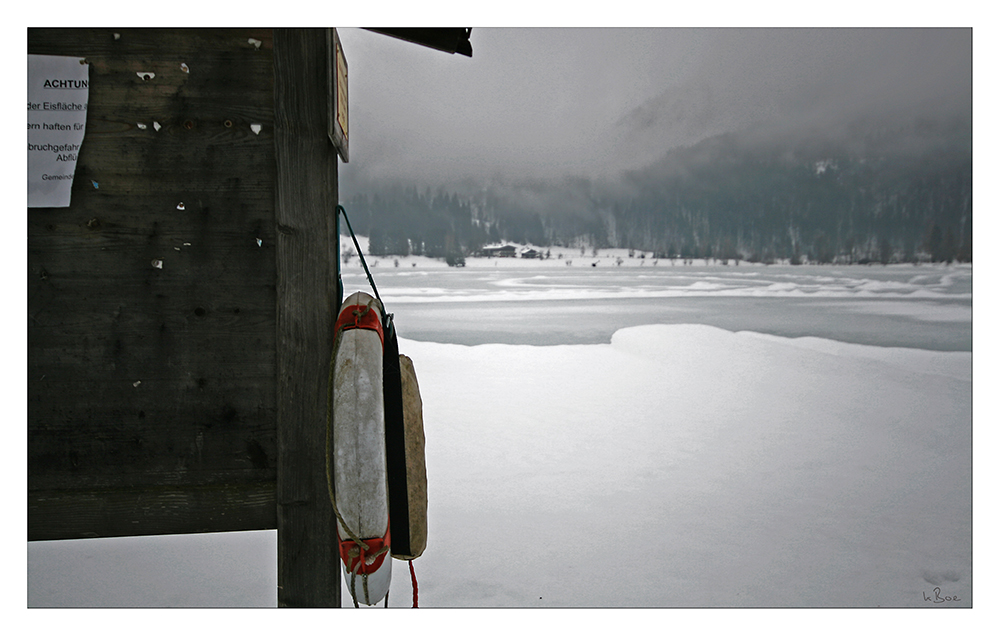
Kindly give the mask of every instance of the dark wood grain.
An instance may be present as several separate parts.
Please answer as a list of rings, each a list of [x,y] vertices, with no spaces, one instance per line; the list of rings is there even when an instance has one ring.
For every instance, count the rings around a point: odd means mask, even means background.
[[[273,44],[270,29],[28,29],[28,53],[83,56],[91,63],[86,135],[80,153],[70,207],[27,210],[28,366],[28,540],[273,528],[277,466],[276,399],[276,286]],[[138,72],[153,72],[155,77],[143,81]]]
[[[275,144],[278,161],[277,222],[277,331],[279,344],[277,366],[278,463],[277,494],[279,606],[340,606],[340,569],[334,517],[329,501],[325,469],[325,441],[327,381],[336,302],[335,209],[337,202],[337,155],[327,136],[326,64],[329,58],[324,29],[276,29],[274,36],[275,66]]]
[[[275,522],[274,481],[190,487],[164,486],[140,489],[130,488],[40,492],[32,493],[28,500],[29,524],[38,540],[64,539],[68,535],[86,538],[253,530],[274,528]],[[92,520],[90,525],[101,528],[101,532],[91,531],[80,532],[81,525],[87,525],[88,518]],[[203,516],[190,515],[191,510],[211,511]]]

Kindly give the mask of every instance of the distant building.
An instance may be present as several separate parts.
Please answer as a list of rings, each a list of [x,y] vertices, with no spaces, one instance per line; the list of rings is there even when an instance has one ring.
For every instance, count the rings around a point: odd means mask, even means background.
[[[529,248],[525,248],[521,253],[521,258],[536,259],[541,259],[544,257],[543,253],[533,249]]]
[[[517,250],[515,246],[511,245],[505,245],[503,246],[499,246],[483,247],[479,253],[482,256],[488,257],[515,258],[517,254]]]

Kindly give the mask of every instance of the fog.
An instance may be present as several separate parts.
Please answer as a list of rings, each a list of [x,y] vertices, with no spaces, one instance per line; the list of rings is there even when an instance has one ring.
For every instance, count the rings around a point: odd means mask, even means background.
[[[688,145],[720,133],[752,130],[789,131],[847,130],[862,118],[868,125],[921,118],[972,121],[972,29],[808,28],[472,28],[473,58],[451,55],[360,29],[338,28],[350,68],[351,161],[340,169],[342,195],[349,196],[372,180],[409,179],[442,186],[468,178],[478,181],[575,176],[614,178],[623,171],[647,166],[673,147]]]

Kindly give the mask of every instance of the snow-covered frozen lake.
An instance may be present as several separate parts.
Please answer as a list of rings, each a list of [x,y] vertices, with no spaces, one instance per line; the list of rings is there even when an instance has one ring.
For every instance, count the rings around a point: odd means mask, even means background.
[[[619,267],[611,254],[593,267],[594,258],[539,262],[473,260],[458,270],[424,259],[380,259],[372,274],[401,335],[400,350],[414,360],[423,399],[429,486],[429,535],[427,552],[415,562],[422,607],[968,607],[972,606],[972,268],[967,266],[702,266],[624,259]],[[29,543],[28,602],[33,606],[275,606],[276,535],[272,532]],[[396,561],[389,606],[408,606],[411,588],[405,564]],[[344,270],[346,292],[368,287],[355,258]]]
[[[467,268],[448,268],[424,259],[379,259],[372,272],[387,308],[395,314],[399,332],[417,340],[474,345],[488,343],[548,345],[606,343],[619,328],[649,324],[707,324],[731,331],[752,331],[788,337],[812,336],[859,344],[950,351],[972,351],[972,268],[922,265],[867,266],[709,265],[671,265],[669,260],[623,259],[607,258],[576,260],[568,267],[561,261],[528,261],[508,259],[471,259]],[[345,290],[367,288],[367,281],[356,259],[344,270]]]

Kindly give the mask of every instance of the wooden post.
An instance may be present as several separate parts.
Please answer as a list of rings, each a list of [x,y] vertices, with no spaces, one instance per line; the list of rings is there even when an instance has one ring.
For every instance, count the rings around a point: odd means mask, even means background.
[[[328,497],[325,468],[326,395],[336,299],[336,207],[338,195],[336,151],[327,137],[327,66],[331,59],[325,29],[274,29],[275,141],[277,172],[276,216],[277,260],[277,458],[278,606],[317,607],[340,606],[340,569],[334,516]]]

